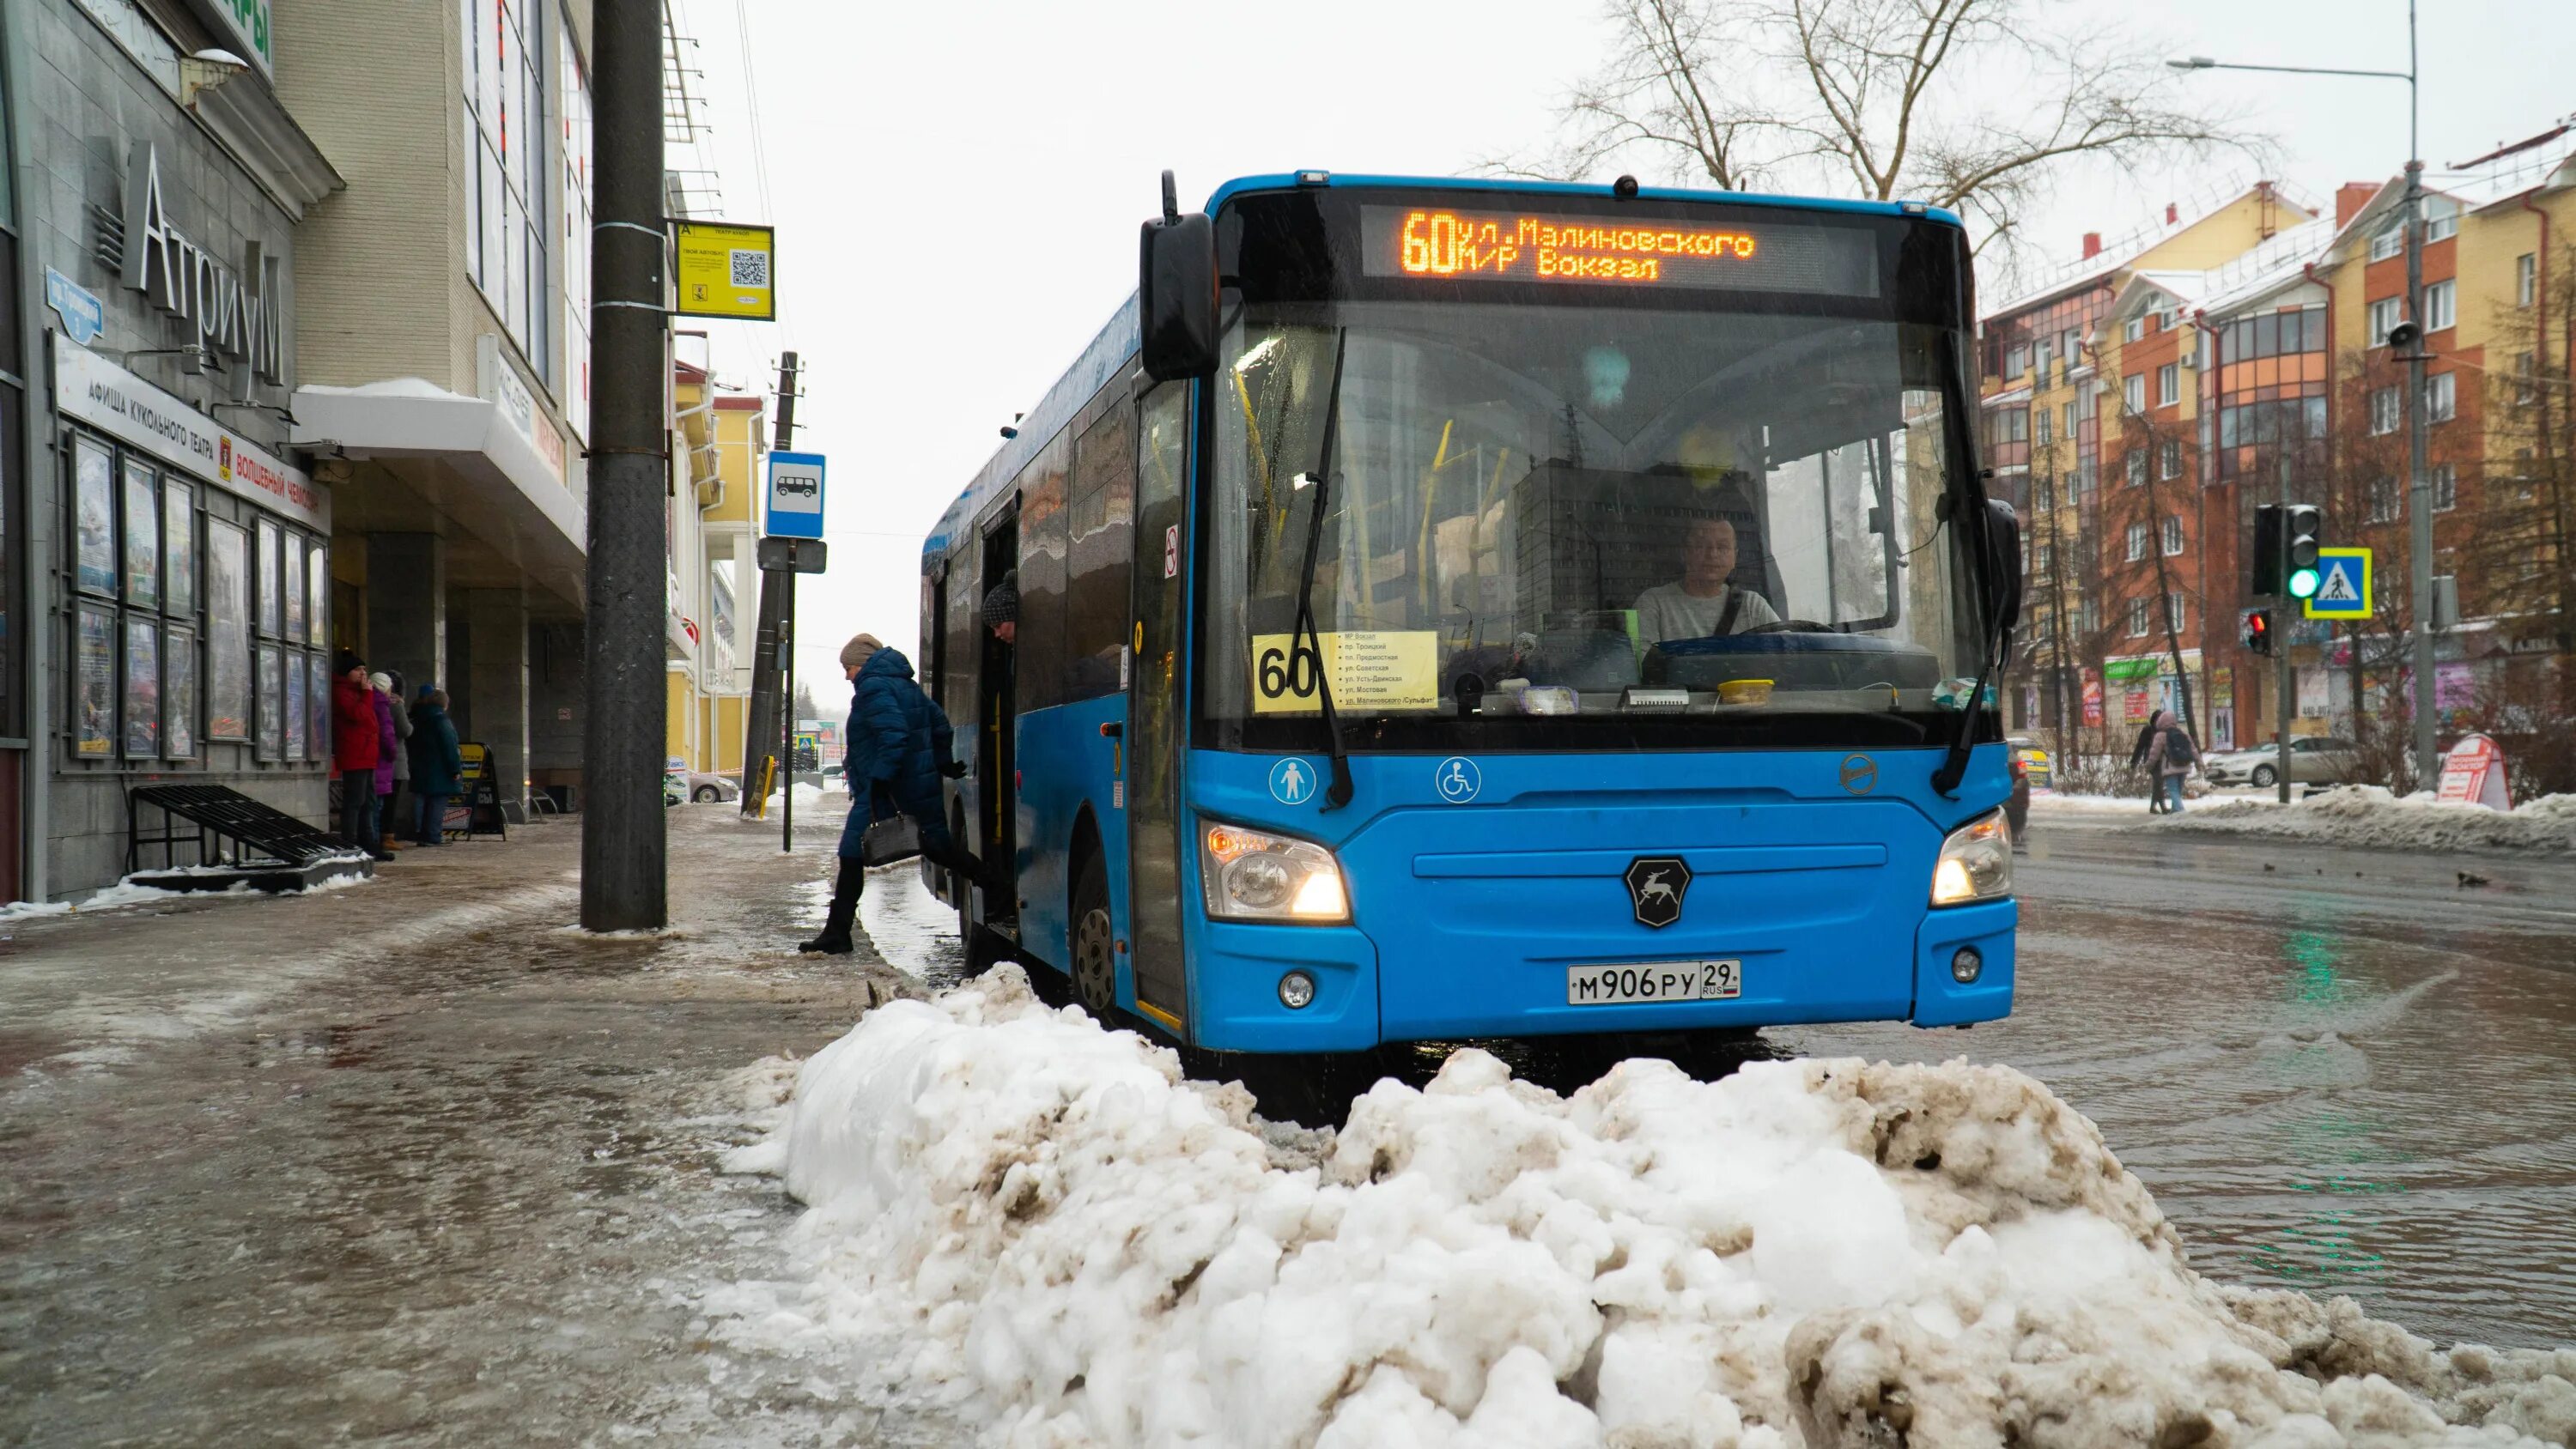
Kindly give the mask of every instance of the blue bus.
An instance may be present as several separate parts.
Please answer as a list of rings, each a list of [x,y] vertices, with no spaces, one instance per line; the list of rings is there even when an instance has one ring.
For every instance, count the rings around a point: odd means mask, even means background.
[[[1938,209],[1639,188],[1297,173],[1229,181],[1198,215],[1180,216],[1166,175],[1162,216],[1143,225],[1138,289],[948,509],[923,549],[923,669],[971,756],[949,805],[960,840],[1013,866],[1004,890],[946,879],[973,968],[1007,955],[1062,973],[1085,1006],[1213,1051],[1343,1053],[1404,1041],[1712,1031],[1859,1019],[1962,1025],[2009,1012],[2015,960],[2007,765],[1990,690],[2020,604],[2019,533],[2010,503],[1989,497],[1975,459],[1970,248],[1957,218]],[[1010,576],[1020,599],[1011,642],[979,624],[979,600]]]

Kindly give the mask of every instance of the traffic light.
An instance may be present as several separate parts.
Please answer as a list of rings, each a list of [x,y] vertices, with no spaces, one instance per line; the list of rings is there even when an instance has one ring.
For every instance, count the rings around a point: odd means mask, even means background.
[[[2262,609],[2247,609],[2240,612],[2240,638],[2245,649],[2256,655],[2269,656],[2273,652],[2270,611]]]
[[[2320,546],[2321,510],[2313,505],[2292,504],[2286,507],[2283,524],[2284,542],[2284,573],[2289,597],[2304,600],[2315,595],[2322,579],[2318,563]]]
[[[2282,507],[2274,504],[2261,504],[2255,509],[2253,546],[2249,557],[2250,567],[2248,595],[2257,598],[2279,597],[2281,593],[2282,565]]]

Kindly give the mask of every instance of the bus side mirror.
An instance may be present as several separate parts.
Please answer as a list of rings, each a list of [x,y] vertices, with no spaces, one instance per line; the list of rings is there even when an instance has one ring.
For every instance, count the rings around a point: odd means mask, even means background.
[[[1986,503],[1986,528],[1984,532],[1984,591],[1990,625],[1997,634],[2016,625],[2023,604],[2024,582],[2021,566],[2021,530],[2013,504],[2006,500],[1989,498]]]
[[[1215,371],[1217,349],[1218,277],[1213,224],[1205,214],[1181,215],[1177,209],[1172,172],[1163,172],[1163,216],[1142,224],[1138,300],[1142,364],[1156,382],[1202,377]]]

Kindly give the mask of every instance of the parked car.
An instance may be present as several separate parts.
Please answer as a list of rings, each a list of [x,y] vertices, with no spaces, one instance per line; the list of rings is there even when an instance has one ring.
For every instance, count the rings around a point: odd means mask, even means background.
[[[2362,761],[2357,745],[2339,737],[2301,736],[2290,741],[2291,778],[2294,783],[2349,784],[2362,779]],[[2279,779],[2277,750],[2268,745],[2258,748],[2210,754],[2203,767],[2206,778],[2214,785],[2250,784],[2258,788],[2273,786]]]
[[[686,798],[699,803],[739,800],[741,793],[740,784],[730,776],[701,771],[681,772],[686,788]]]
[[[2018,765],[2030,788],[2045,789],[2050,787],[2053,774],[2051,758],[2032,736],[2025,735],[2011,735],[2005,740],[2011,757]]]

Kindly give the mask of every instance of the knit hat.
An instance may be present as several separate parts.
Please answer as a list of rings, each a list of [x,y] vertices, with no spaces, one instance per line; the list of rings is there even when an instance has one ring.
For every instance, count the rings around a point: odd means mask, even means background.
[[[439,691],[434,682],[424,682],[419,688],[415,696],[416,700],[426,700]]]
[[[391,694],[393,688],[392,680],[389,675],[381,671],[370,674],[370,681],[375,689]]]
[[[884,646],[873,634],[863,632],[854,636],[840,651],[839,660],[845,669],[863,667],[871,657]]]
[[[984,596],[980,609],[981,620],[987,628],[1016,622],[1019,604],[1016,569],[1005,572],[1000,582]]]
[[[361,667],[363,662],[352,650],[342,648],[334,656],[334,675],[344,676],[351,670]]]

